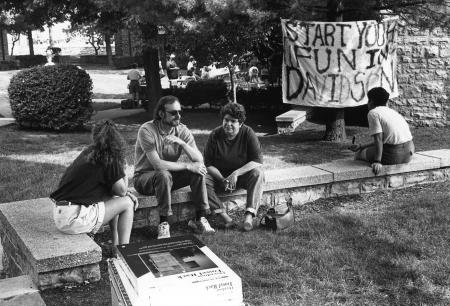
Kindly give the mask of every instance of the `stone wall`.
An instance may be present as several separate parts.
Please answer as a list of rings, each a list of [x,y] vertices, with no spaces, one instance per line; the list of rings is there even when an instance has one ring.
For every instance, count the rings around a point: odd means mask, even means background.
[[[272,190],[264,193],[261,204],[271,207],[280,202],[287,201],[291,202],[295,206],[300,206],[318,199],[374,192],[378,190],[383,190],[404,188],[420,184],[442,182],[450,180],[450,167],[443,168],[394,174],[374,177],[365,177],[354,179],[314,185]],[[158,207],[146,207],[135,212],[133,226],[135,228],[158,224],[159,218]],[[174,213],[173,220],[177,222],[192,219],[195,215],[195,207],[191,202],[177,204],[172,206]],[[241,193],[228,197],[224,202],[225,208],[229,211],[245,209],[246,199],[246,193]]]
[[[449,99],[450,89],[449,83],[450,53],[450,35],[441,29],[427,30],[423,30],[409,26],[407,27],[400,27],[398,42],[398,72],[399,98],[395,99],[391,105],[404,115],[411,125],[420,126],[430,126],[441,127],[450,125],[450,103]]]

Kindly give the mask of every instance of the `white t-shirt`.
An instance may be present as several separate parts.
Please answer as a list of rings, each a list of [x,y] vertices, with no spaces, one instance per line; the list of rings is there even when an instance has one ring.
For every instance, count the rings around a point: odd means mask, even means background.
[[[128,80],[138,80],[142,77],[141,76],[138,70],[134,69],[133,69],[129,71],[127,77]]]
[[[396,111],[386,106],[379,106],[369,111],[368,115],[369,131],[370,135],[382,133],[383,141],[384,144],[392,144],[392,145],[404,143],[408,141],[412,140],[412,135],[410,131],[409,127],[405,119]]]

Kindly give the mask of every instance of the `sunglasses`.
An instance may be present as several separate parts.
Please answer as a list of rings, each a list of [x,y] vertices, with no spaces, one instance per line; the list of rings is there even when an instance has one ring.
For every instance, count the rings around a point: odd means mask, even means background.
[[[164,111],[167,113],[173,116],[179,115],[180,117],[182,114],[182,110],[175,110],[171,111]]]

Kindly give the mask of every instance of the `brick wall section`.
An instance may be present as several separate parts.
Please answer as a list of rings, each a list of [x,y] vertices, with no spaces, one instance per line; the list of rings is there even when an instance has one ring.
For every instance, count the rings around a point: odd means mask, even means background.
[[[428,126],[441,127],[450,125],[450,103],[449,99],[450,91],[449,80],[450,56],[450,34],[438,28],[433,30],[423,30],[409,26],[400,28],[398,39],[398,72],[399,98],[395,99],[391,105],[404,115],[410,124],[416,126]]]

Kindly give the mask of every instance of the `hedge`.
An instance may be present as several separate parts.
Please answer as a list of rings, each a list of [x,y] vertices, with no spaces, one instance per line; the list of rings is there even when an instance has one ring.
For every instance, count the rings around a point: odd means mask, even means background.
[[[69,130],[81,128],[90,118],[93,111],[92,106],[92,81],[89,75],[83,70],[71,65],[55,65],[51,66],[41,66],[23,70],[13,76],[8,87],[8,91],[12,113],[18,124],[22,127],[40,129],[65,130]]]
[[[46,62],[47,64],[47,60],[46,56],[42,55],[17,55],[19,56],[14,56],[15,60],[19,60],[19,66],[22,68],[27,68],[45,64]]]
[[[206,80],[201,80],[188,82],[186,88],[175,87],[162,90],[162,95],[173,95],[177,97],[183,106],[189,106],[196,107],[200,105],[205,103],[209,103],[213,105],[223,105],[228,101],[227,96],[227,86],[223,80],[219,79],[210,79]]]

